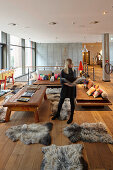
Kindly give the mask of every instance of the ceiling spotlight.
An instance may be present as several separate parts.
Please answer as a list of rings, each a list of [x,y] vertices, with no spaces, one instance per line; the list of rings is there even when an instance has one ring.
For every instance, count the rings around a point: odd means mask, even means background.
[[[103,14],[106,15],[107,13],[107,11],[104,11]]]
[[[90,22],[90,24],[98,24],[100,22],[98,21],[94,21]]]
[[[17,24],[15,23],[10,23],[7,25],[13,26],[17,26]]]
[[[73,26],[75,23],[76,22],[72,22]]]
[[[49,25],[56,25],[58,23],[54,22],[49,22]]]

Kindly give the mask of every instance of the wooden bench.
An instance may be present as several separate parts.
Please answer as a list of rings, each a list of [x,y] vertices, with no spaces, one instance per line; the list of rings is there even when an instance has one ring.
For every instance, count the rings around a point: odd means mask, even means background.
[[[28,102],[21,102],[16,100],[19,99],[24,92],[26,92],[27,88],[27,86],[23,88],[19,91],[19,92],[9,99],[3,106],[4,107],[8,107],[7,110],[5,120],[7,122],[9,121],[11,113],[11,111],[33,111],[34,113],[35,122],[36,124],[39,120],[38,110],[42,102],[43,97],[46,101],[47,98],[46,93],[46,86],[41,86],[40,89],[38,89],[30,99]]]
[[[101,106],[112,105],[112,103],[108,100],[110,99],[104,99],[101,97],[94,98],[93,96],[88,96],[86,93],[88,89],[85,89],[83,84],[80,84],[76,86],[76,95],[77,93],[76,98],[76,105],[85,106]]]

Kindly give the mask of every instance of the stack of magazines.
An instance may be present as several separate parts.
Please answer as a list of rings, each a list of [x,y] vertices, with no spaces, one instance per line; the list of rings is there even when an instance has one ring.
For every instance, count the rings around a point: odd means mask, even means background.
[[[31,99],[29,98],[32,97],[34,95],[35,91],[36,90],[27,90],[27,91],[23,93],[19,99],[17,101],[23,102],[27,102]]]

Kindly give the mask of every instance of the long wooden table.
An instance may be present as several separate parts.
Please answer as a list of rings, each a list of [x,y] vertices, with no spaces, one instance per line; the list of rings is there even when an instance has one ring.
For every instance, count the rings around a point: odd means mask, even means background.
[[[37,123],[39,120],[38,110],[42,102],[43,96],[45,100],[47,99],[46,92],[46,86],[41,86],[40,89],[38,89],[30,99],[28,102],[21,102],[16,100],[19,99],[23,93],[27,90],[27,87],[22,88],[19,92],[12,97],[5,103],[4,104],[3,106],[8,108],[7,109],[5,120],[7,123],[10,119],[11,111],[33,111],[34,113],[35,122]]]
[[[61,87],[61,85],[60,80],[51,81],[49,80],[37,80],[32,84],[35,85],[43,85],[49,87]]]
[[[76,105],[85,106],[101,106],[112,105],[112,103],[108,100],[110,99],[104,99],[101,97],[94,98],[93,96],[88,96],[86,93],[88,89],[85,89],[83,84],[78,84],[76,87]]]

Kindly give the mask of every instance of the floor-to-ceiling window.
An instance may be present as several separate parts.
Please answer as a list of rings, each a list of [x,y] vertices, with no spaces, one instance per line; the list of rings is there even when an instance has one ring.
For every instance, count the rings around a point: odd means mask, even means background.
[[[15,68],[15,77],[17,77],[21,75],[22,75],[22,49],[21,42],[21,38],[16,37],[14,36],[10,36],[10,68]]]

